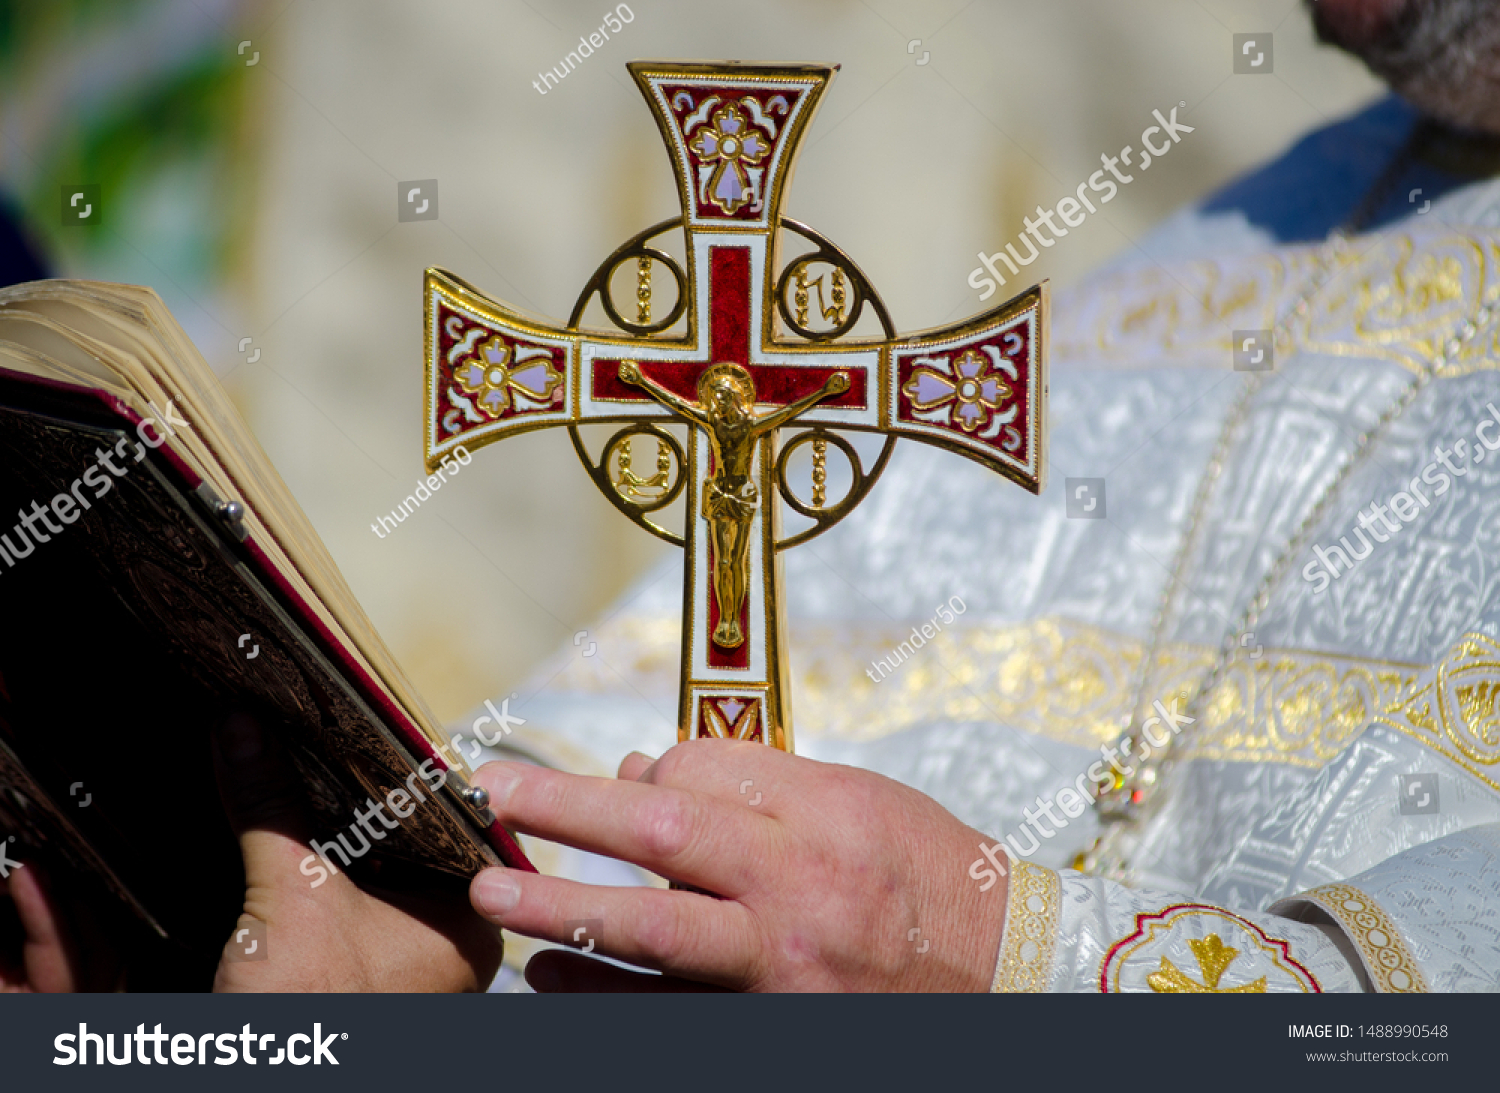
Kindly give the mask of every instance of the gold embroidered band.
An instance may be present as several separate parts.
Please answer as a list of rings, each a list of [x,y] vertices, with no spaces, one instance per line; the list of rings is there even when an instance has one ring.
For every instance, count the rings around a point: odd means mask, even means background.
[[[1330,914],[1356,944],[1366,970],[1378,993],[1429,993],[1429,988],[1416,961],[1406,946],[1396,925],[1373,898],[1353,886],[1342,884],[1331,884],[1312,889],[1293,898],[1311,902]]]
[[[1010,875],[1003,939],[991,989],[991,993],[1046,993],[1051,976],[1060,903],[1060,879],[1057,872],[1013,858]]]

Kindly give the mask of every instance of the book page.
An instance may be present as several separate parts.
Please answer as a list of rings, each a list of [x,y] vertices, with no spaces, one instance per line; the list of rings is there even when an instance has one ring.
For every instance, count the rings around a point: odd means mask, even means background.
[[[245,529],[291,588],[310,608],[321,623],[435,747],[448,739],[368,620],[315,530],[199,353],[153,290],[101,282],[50,280],[0,290],[0,367],[58,382],[106,391],[144,418],[160,418],[170,402],[189,428],[180,428],[167,444],[225,500],[243,505]]]

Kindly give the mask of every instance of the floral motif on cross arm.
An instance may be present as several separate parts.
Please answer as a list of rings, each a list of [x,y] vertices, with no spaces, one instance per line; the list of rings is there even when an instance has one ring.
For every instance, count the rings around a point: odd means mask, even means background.
[[[497,421],[540,412],[555,412],[563,407],[566,397],[567,355],[556,346],[537,343],[470,318],[444,305],[438,306],[436,347],[438,384],[442,403],[434,408],[442,437],[457,437]]]
[[[940,431],[951,431],[966,447],[996,452],[1026,465],[1032,461],[1037,405],[1045,393],[1031,389],[1036,382],[1032,357],[1036,335],[1031,316],[1021,316],[999,329],[957,338],[944,344],[893,348],[892,355],[896,378],[893,402],[895,425],[911,427],[923,435],[941,435]]]
[[[672,135],[694,217],[701,222],[724,221],[756,222],[763,219],[780,183],[781,141],[815,85],[810,79],[781,82],[748,75],[741,82],[719,78],[659,80],[652,75],[667,124],[677,130]]]

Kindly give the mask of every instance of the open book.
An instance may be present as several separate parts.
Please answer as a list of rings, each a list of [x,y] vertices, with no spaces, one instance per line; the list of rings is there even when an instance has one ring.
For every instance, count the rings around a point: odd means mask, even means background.
[[[426,708],[372,627],[310,524],[201,357],[153,291],[128,285],[44,280],[0,291],[0,841],[9,858],[42,862],[53,885],[122,919],[164,984],[210,975],[244,897],[241,859],[219,802],[211,763],[210,732],[231,710],[247,709],[275,734],[305,783],[309,817],[328,863],[389,888],[460,885],[488,863],[531,868],[517,844],[469,789],[467,768]],[[393,796],[407,815],[384,839],[352,842],[356,811]],[[323,863],[302,870],[316,881]]]

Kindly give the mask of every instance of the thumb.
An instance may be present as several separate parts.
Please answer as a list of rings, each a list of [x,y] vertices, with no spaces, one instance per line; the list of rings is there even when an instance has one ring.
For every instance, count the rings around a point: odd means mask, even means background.
[[[249,715],[238,711],[221,724],[214,736],[214,767],[219,790],[231,827],[239,841],[245,869],[247,889],[274,888],[309,852],[306,845],[307,827],[302,804],[302,790],[288,761],[271,736]]]

